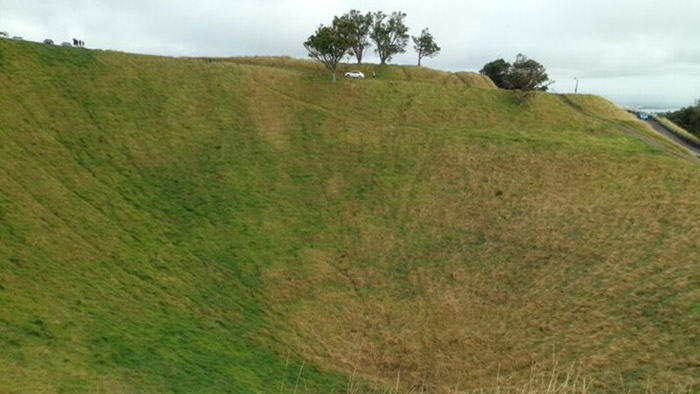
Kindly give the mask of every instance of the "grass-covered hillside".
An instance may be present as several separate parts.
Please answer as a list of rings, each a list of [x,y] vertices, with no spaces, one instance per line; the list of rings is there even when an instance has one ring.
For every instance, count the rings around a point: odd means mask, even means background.
[[[0,40],[0,393],[401,393],[416,392],[455,393],[524,387],[557,369],[579,378],[547,382],[585,392],[699,392],[700,383],[700,227],[696,215],[700,201],[700,170],[695,160],[610,103],[597,97],[539,94],[522,105],[514,92],[499,90],[482,77],[469,73],[454,74],[414,67],[363,67],[379,77],[330,83],[327,72],[316,63],[282,58],[182,59],[129,55]]]

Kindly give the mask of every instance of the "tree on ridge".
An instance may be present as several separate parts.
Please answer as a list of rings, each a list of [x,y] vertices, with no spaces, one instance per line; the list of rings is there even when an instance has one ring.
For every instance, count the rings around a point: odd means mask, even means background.
[[[518,54],[515,61],[510,68],[507,79],[507,84],[510,89],[526,91],[547,91],[549,86],[554,81],[550,81],[544,66],[538,62],[522,54]]]
[[[315,58],[323,63],[331,72],[331,80],[334,84],[337,80],[336,74],[339,63],[348,52],[355,42],[353,36],[354,29],[353,24],[349,19],[342,17],[335,17],[331,25],[327,26],[322,25],[316,30],[315,34],[311,35],[303,44],[309,53],[309,57]]]
[[[404,22],[406,14],[400,11],[394,12],[390,15],[386,15],[382,11],[374,12],[374,19],[370,35],[376,46],[375,51],[380,59],[380,63],[383,65],[390,61],[394,55],[406,52],[406,47],[409,38],[408,29]]]
[[[357,64],[361,64],[365,51],[370,45],[368,38],[374,19],[372,13],[369,12],[363,15],[360,11],[354,9],[342,16],[353,23],[352,37],[354,41],[349,51],[350,56],[354,56],[357,60]]]
[[[421,66],[421,61],[423,57],[433,57],[440,53],[441,48],[438,46],[428,28],[422,29],[421,36],[413,36],[412,39],[414,43],[414,48],[418,54],[418,66]]]
[[[487,76],[499,87],[505,89],[527,91],[547,91],[549,86],[553,83],[549,78],[543,65],[536,61],[522,54],[518,54],[514,63],[510,64],[501,58],[487,63],[480,71],[480,73]]]
[[[486,64],[479,72],[484,75],[488,76],[494,83],[498,87],[504,89],[508,89],[507,82],[508,74],[510,70],[511,65],[503,59],[499,58]]]

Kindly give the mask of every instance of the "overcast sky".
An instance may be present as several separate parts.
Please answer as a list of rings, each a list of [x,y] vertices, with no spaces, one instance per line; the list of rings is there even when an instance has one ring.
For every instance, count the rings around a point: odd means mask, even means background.
[[[51,38],[58,43],[77,37],[84,40],[88,47],[142,53],[178,56],[288,55],[301,58],[307,56],[301,43],[322,23],[329,23],[333,17],[353,9],[390,12],[400,10],[408,14],[406,22],[413,36],[428,26],[443,51],[435,59],[424,59],[424,66],[452,71],[467,70],[478,71],[485,63],[500,57],[512,62],[517,53],[523,53],[545,65],[551,78],[557,81],[552,87],[555,92],[573,92],[576,77],[580,79],[579,92],[602,95],[622,105],[658,108],[675,108],[692,104],[700,95],[700,0],[435,0],[431,1],[393,0],[99,0],[0,0],[0,30],[35,41]],[[395,57],[393,64],[416,64],[416,55],[410,46],[408,53]],[[367,62],[377,61],[373,53],[368,53]]]

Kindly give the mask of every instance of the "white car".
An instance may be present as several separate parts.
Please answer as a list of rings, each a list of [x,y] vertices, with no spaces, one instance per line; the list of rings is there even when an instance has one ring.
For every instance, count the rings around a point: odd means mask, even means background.
[[[349,71],[344,74],[345,77],[350,78],[355,78],[364,79],[365,77],[365,75],[360,71]]]

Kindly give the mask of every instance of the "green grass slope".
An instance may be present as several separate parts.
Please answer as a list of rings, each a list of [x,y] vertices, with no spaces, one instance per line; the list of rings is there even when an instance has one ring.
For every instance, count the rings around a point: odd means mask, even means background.
[[[534,369],[549,371],[556,365],[572,365],[598,390],[693,391],[700,387],[699,339],[700,313],[700,228],[692,215],[699,202],[700,172],[694,161],[614,105],[594,97],[539,94],[522,106],[513,92],[498,90],[472,73],[451,74],[414,67],[377,68],[378,78],[329,84],[327,72],[314,63],[281,58],[175,59],[0,41],[0,392],[183,393],[410,392],[425,388],[448,392],[526,384]]]

